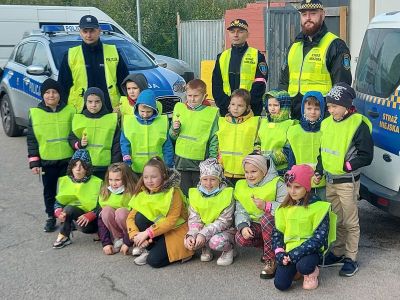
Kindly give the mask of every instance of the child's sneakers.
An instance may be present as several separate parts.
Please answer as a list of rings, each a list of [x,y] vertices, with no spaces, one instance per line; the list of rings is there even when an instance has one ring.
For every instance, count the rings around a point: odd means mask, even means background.
[[[137,265],[143,265],[147,264],[147,258],[149,254],[149,252],[145,249],[143,249],[143,252],[139,255],[141,256],[139,256],[134,259],[134,263]]]
[[[308,275],[304,275],[303,288],[304,289],[309,290],[316,289],[318,286],[318,281],[319,269],[320,268],[316,267],[313,273],[312,273]]]
[[[115,239],[113,243],[114,253],[118,253],[120,250],[123,244],[123,239],[121,238],[119,239]]]
[[[235,254],[235,250],[233,249],[232,249],[228,251],[223,251],[221,255],[218,259],[217,261],[217,265],[222,266],[227,266],[232,264],[234,259]]]
[[[140,247],[135,246],[132,250],[132,256],[138,256],[142,254],[145,249]]]
[[[212,260],[213,259],[213,255],[211,249],[208,247],[206,246],[202,248],[201,257],[200,255],[200,260],[203,262],[208,262]]]
[[[265,266],[261,272],[260,274],[260,278],[263,279],[270,279],[274,278],[277,266],[276,267],[276,263],[275,259],[268,259],[266,260],[265,261]]]
[[[359,269],[359,266],[357,262],[349,258],[345,258],[344,261],[344,263],[339,273],[340,276],[349,277],[353,276]]]
[[[328,267],[335,266],[339,266],[343,265],[344,260],[344,256],[337,256],[335,255],[331,252],[330,252],[324,257],[323,262],[323,264],[321,264],[321,267]]]
[[[67,236],[62,235],[64,234],[59,233],[57,238],[55,242],[53,244],[53,248],[56,249],[60,249],[72,243],[69,237]]]
[[[51,232],[55,231],[56,227],[56,218],[54,217],[49,217],[46,221],[44,228],[44,232]]]

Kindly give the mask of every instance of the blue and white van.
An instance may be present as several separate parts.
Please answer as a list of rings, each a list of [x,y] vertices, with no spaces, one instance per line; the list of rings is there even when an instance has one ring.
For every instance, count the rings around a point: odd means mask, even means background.
[[[357,96],[354,103],[360,113],[368,117],[373,126],[372,135],[374,142],[374,158],[371,165],[363,169],[362,173],[360,194],[362,198],[367,200],[374,205],[395,216],[400,216],[400,83],[400,11],[378,15],[371,21],[365,34],[357,64],[354,85]]]

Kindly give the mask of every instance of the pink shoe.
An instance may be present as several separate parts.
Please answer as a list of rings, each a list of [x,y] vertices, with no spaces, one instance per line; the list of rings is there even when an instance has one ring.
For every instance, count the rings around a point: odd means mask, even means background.
[[[316,289],[318,286],[318,281],[319,269],[320,268],[316,267],[313,273],[312,273],[308,275],[304,275],[303,288],[304,289],[309,290]]]

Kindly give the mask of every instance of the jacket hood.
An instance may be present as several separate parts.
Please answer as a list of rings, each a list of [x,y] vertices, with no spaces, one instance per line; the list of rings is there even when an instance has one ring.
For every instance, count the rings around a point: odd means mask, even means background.
[[[108,111],[105,102],[105,97],[103,92],[100,88],[94,87],[90,87],[85,91],[84,96],[84,100],[85,108],[82,113],[84,115],[89,118],[100,118],[108,113]],[[93,94],[96,95],[101,99],[102,105],[100,111],[94,114],[90,112],[89,111],[86,107],[86,104],[88,96]]]
[[[276,89],[268,91],[264,96],[265,98],[265,108],[267,117],[270,122],[276,122],[276,123],[284,121],[290,119],[291,107],[291,100],[290,96],[288,92],[284,90],[279,90]],[[268,110],[268,102],[269,98],[274,98],[279,102],[280,108],[280,112],[276,115],[271,115]]]
[[[323,96],[320,92],[316,91],[308,91],[303,97],[301,105],[301,118],[300,123],[303,129],[307,131],[317,131],[320,129],[320,125],[323,119],[324,119],[325,105],[325,101]],[[317,99],[319,103],[320,107],[321,114],[318,120],[314,122],[311,122],[305,118],[304,109],[305,102],[308,97],[313,97]]]
[[[121,84],[121,88],[126,96],[127,96],[127,92],[126,85],[128,82],[132,82],[136,83],[139,88],[141,92],[146,89],[148,89],[148,82],[145,76],[141,73],[137,73],[133,74],[129,74],[128,77],[127,75]]]
[[[175,169],[168,169],[168,178],[165,182],[163,186],[160,191],[166,191],[173,187],[174,188],[180,188],[181,176],[180,172]]]
[[[139,94],[138,98],[134,107],[134,113],[136,117],[140,120],[143,120],[138,111],[138,106],[141,104],[149,107],[153,109],[153,115],[148,119],[145,121],[150,121],[154,119],[158,116],[158,111],[156,103],[155,95],[153,91],[149,89],[145,90]]]

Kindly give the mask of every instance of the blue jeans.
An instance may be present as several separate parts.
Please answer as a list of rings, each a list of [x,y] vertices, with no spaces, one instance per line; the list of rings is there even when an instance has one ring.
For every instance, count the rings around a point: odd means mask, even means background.
[[[274,283],[276,288],[282,291],[287,290],[291,286],[293,279],[297,272],[303,275],[308,275],[314,272],[315,269],[319,262],[320,258],[319,254],[312,254],[303,257],[295,264],[290,263],[290,264],[285,266],[278,264],[275,276]]]

